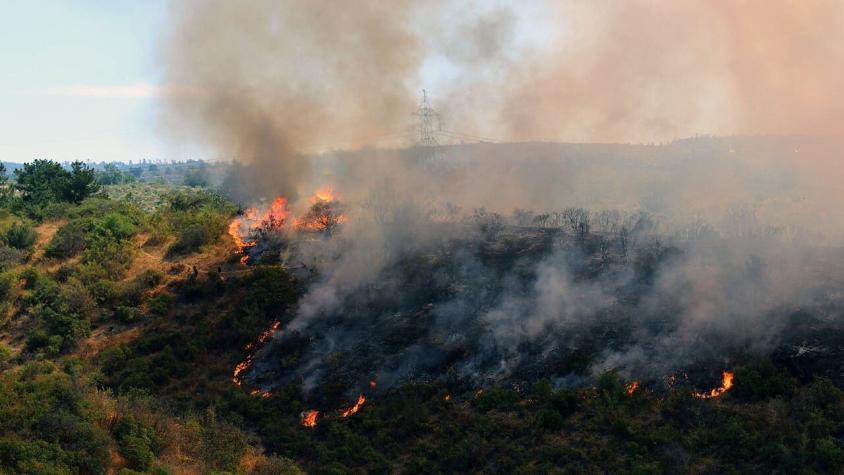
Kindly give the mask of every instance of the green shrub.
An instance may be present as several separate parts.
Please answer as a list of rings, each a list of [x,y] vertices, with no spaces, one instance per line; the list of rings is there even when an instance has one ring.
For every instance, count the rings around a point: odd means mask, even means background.
[[[72,208],[74,206],[70,203],[59,201],[55,201],[47,204],[41,208],[39,215],[42,219],[57,219],[66,217]]]
[[[123,277],[124,273],[134,258],[136,249],[131,241],[120,241],[100,236],[89,236],[89,244],[82,256],[83,264],[79,269],[80,279],[89,283],[101,279],[117,280]]]
[[[45,250],[46,257],[62,259],[73,257],[86,248],[86,236],[92,226],[90,220],[84,219],[79,219],[70,222],[59,228],[48,244]]]
[[[538,421],[540,426],[547,430],[555,431],[561,429],[565,418],[557,411],[550,409],[543,409],[538,416]]]
[[[151,288],[157,286],[163,282],[165,276],[164,272],[158,269],[147,269],[139,275],[138,280],[147,288]]]
[[[187,211],[205,209],[228,215],[234,214],[238,208],[234,204],[219,193],[206,189],[181,189],[170,193],[166,196],[170,209],[174,211]]]
[[[131,323],[136,321],[142,318],[143,314],[139,309],[135,307],[123,306],[119,306],[115,309],[114,314],[115,318],[125,323]]]
[[[99,218],[109,214],[116,214],[121,216],[137,226],[142,224],[144,220],[144,212],[137,206],[128,202],[108,199],[104,197],[93,197],[85,200],[81,204],[70,211],[69,217],[73,219],[82,218]]]
[[[0,344],[0,369],[6,369],[7,365],[12,357],[12,351],[5,344]]]
[[[13,223],[11,227],[6,232],[4,236],[5,243],[9,246],[18,249],[30,249],[34,244],[37,241],[38,235],[33,227],[24,223]]]
[[[212,237],[207,228],[200,224],[193,224],[180,231],[176,241],[170,247],[167,252],[168,256],[182,255],[198,251],[202,246],[211,242]]]
[[[0,270],[4,270],[19,264],[25,259],[27,252],[19,249],[3,245],[0,245]]]
[[[147,471],[150,467],[155,454],[160,444],[153,430],[136,421],[133,417],[129,416],[119,420],[115,426],[113,432],[118,442],[119,448],[121,453],[126,459],[130,468],[143,471]]]
[[[166,294],[161,294],[151,298],[147,302],[147,310],[150,315],[162,317],[166,315],[173,304],[173,297]]]
[[[304,472],[298,467],[294,461],[284,457],[271,456],[260,460],[255,466],[252,471],[253,475],[304,475]]]
[[[130,239],[137,231],[137,225],[129,218],[121,214],[111,212],[93,221],[91,232],[96,236],[104,237],[119,241]]]
[[[27,313],[38,323],[39,327],[30,334],[29,343],[30,347],[46,347],[52,353],[70,348],[80,339],[90,334],[91,321],[97,309],[94,299],[78,279],[72,279],[62,286],[48,277],[29,269],[22,274],[27,291],[23,301]],[[46,333],[46,341],[43,340]]]

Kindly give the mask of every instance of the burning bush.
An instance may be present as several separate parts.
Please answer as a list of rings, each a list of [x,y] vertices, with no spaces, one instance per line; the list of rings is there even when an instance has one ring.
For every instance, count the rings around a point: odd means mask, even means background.
[[[338,201],[330,198],[326,199],[321,198],[317,198],[306,214],[297,221],[296,226],[298,230],[323,233],[326,235],[331,236],[339,225],[346,220],[342,210],[342,208]]]

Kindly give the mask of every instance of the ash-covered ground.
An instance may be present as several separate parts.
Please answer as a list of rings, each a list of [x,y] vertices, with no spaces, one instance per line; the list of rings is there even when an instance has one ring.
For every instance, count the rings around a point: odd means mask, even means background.
[[[461,219],[374,223],[322,237],[293,238],[266,234],[253,261],[280,259],[306,286],[298,307],[280,318],[284,324],[258,352],[244,379],[248,385],[268,391],[299,384],[317,408],[351,400],[359,393],[376,394],[406,383],[435,382],[448,386],[455,394],[492,385],[524,386],[543,378],[558,386],[588,386],[601,371],[616,370],[624,377],[658,389],[681,378],[702,389],[715,386],[736,355],[768,354],[800,376],[825,375],[844,385],[842,368],[844,309],[832,262],[844,255],[840,250],[792,243],[770,230],[738,235],[706,228],[695,233],[666,233],[648,214],[595,212],[571,208],[558,213],[536,214],[521,211],[508,218],[481,210]]]

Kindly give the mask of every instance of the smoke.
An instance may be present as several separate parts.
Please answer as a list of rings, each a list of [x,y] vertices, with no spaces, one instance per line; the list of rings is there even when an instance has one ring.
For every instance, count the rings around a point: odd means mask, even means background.
[[[698,134],[759,134],[840,135],[844,106],[836,98],[837,85],[844,81],[844,5],[824,0],[801,2],[770,2],[750,0],[738,2],[718,1],[663,2],[643,1],[621,2],[566,2],[547,6],[551,23],[558,25],[561,34],[533,58],[514,64],[497,89],[506,97],[500,118],[511,138],[545,140],[651,142]]]
[[[403,120],[414,106],[414,96],[407,81],[419,67],[423,54],[417,38],[408,32],[405,22],[414,7],[407,1],[386,2],[364,1],[349,7],[329,1],[300,1],[250,0],[234,3],[221,0],[174,2],[171,11],[173,22],[162,48],[165,81],[198,92],[194,94],[173,96],[163,105],[162,126],[166,133],[178,140],[195,140],[214,147],[216,156],[252,165],[242,170],[246,175],[236,180],[242,189],[253,190],[252,196],[282,192],[293,197],[308,176],[310,167],[304,153],[328,147],[355,147],[386,132],[394,132],[393,125]]]
[[[654,377],[746,347],[769,349],[780,343],[790,311],[820,306],[829,284],[817,276],[843,235],[841,138],[844,104],[837,95],[844,78],[844,5],[829,1],[780,2],[746,1],[459,2],[361,1],[348,5],[326,0],[174,1],[171,26],[161,48],[165,88],[179,92],[163,96],[161,128],[177,143],[198,143],[237,163],[225,186],[244,202],[283,193],[297,207],[318,184],[331,183],[347,206],[349,220],[335,237],[285,251],[284,260],[292,269],[303,263],[315,272],[292,320],[256,360],[256,381],[272,387],[298,379],[310,390],[334,376],[355,385],[377,372],[380,389],[392,383],[454,374],[480,384],[536,376],[570,377],[577,372],[571,355],[588,352],[587,373],[615,367],[626,374]],[[825,140],[773,137],[681,140],[658,146],[527,143],[444,147],[434,159],[423,151],[365,148],[374,143],[404,144],[420,89],[431,86],[446,128],[506,141],[661,142],[696,134],[826,136]],[[561,238],[556,230],[566,227],[559,212],[570,205],[609,210],[631,219],[601,233]],[[549,213],[544,221],[504,219],[516,207]],[[624,229],[639,239],[628,251]],[[299,362],[280,374],[279,360]],[[642,211],[661,226],[643,226]]]
[[[212,142],[229,159],[289,161],[289,153],[334,148],[353,148],[402,131],[424,80],[435,82],[451,125],[480,126],[478,133],[509,140],[626,141],[662,141],[695,134],[839,134],[844,112],[837,90],[844,78],[844,5],[824,0],[773,3],[757,0],[738,2],[553,2],[524,5],[449,2],[356,2],[354,8],[343,8],[330,1],[249,1],[237,3],[207,0],[173,3],[171,28],[163,44],[164,83],[199,94],[180,94],[166,104],[164,128],[181,138],[188,128],[195,138]]]

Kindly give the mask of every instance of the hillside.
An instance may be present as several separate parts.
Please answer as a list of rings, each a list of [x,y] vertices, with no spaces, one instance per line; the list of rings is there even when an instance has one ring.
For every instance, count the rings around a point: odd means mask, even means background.
[[[674,299],[666,282],[699,275],[700,264],[682,256],[718,256],[723,247],[742,248],[733,234],[695,238],[669,236],[640,212],[616,215],[573,208],[547,214],[500,214],[479,210],[460,216],[395,222],[389,212],[382,222],[370,222],[331,195],[314,200],[307,214],[283,217],[242,210],[220,194],[204,189],[136,185],[132,195],[117,187],[59,206],[22,194],[6,198],[2,226],[3,319],[0,397],[0,471],[15,473],[450,473],[762,472],[827,473],[844,469],[844,401],[836,350],[842,312],[835,268],[819,282],[804,280],[810,298],[795,306],[759,307],[771,332],[757,333],[757,314],[736,311],[727,322],[712,321],[690,342],[684,339],[688,301]],[[755,275],[779,275],[775,258],[793,245],[757,236],[770,247],[770,255],[754,251],[769,267],[748,258],[726,268],[724,285],[733,287]],[[335,270],[363,260],[365,267],[349,267],[356,288],[338,280]],[[551,282],[571,295],[536,294],[539,282]],[[251,219],[248,232],[233,239],[232,223]],[[743,328],[744,335],[725,339],[720,324]],[[665,308],[650,306],[651,295],[662,295]],[[814,251],[820,264],[829,256],[823,247]],[[566,318],[551,317],[547,308],[556,308]],[[138,207],[138,196],[156,206]],[[763,295],[778,287],[755,287]],[[688,285],[712,284],[708,278]]]

